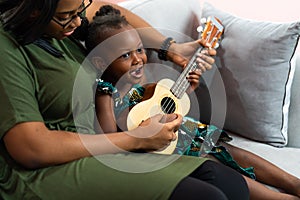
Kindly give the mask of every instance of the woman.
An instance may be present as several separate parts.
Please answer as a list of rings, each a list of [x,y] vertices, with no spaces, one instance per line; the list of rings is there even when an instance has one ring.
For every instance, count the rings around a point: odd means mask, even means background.
[[[72,90],[80,64],[85,58],[85,49],[72,35],[81,24],[86,22],[103,3],[83,0],[0,0],[1,21],[0,38],[2,47],[0,53],[2,63],[0,69],[0,103],[5,108],[0,115],[1,156],[0,161],[0,194],[3,199],[100,199],[180,199],[184,198],[197,199],[248,199],[249,195],[247,186],[244,179],[232,170],[205,159],[195,159],[191,157],[166,156],[149,154],[130,154],[129,151],[138,150],[155,150],[165,147],[174,137],[174,133],[178,128],[182,120],[182,116],[154,116],[151,120],[147,120],[134,130],[127,132],[118,132],[107,135],[95,134],[95,130],[90,128],[94,123],[94,118],[88,118],[86,126],[80,127],[76,126],[73,116],[77,105],[72,105]],[[179,52],[191,52],[197,46],[197,42],[182,44],[163,43],[178,54],[167,52],[164,47],[163,58],[167,58],[183,66],[187,61]],[[159,48],[166,38],[152,28],[151,31],[142,33],[144,43],[151,42]],[[123,9],[119,8],[134,27],[149,27],[149,25],[133,14]],[[92,104],[83,113],[79,113],[84,117],[94,115]],[[112,162],[123,168],[130,165],[129,171],[117,170],[111,166]],[[131,168],[135,167],[140,170],[145,168],[138,166],[143,166],[148,169],[144,171],[136,171]],[[207,67],[213,63],[213,59],[208,59]],[[167,118],[167,124],[161,121]],[[86,14],[87,19],[80,19]],[[230,179],[231,185],[227,184]],[[145,137],[141,138],[142,133]]]

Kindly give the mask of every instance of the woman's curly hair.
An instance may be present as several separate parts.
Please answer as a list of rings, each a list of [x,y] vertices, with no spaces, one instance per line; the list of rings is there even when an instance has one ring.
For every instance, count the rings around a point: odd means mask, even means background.
[[[4,29],[5,30],[11,32],[15,37],[18,42],[22,44],[28,44],[32,42],[38,38],[43,34],[43,31],[54,15],[59,0],[0,0],[0,17],[1,23]]]

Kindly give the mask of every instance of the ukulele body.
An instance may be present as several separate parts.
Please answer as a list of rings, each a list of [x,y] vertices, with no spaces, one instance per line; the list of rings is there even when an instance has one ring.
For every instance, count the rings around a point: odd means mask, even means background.
[[[179,99],[173,95],[170,89],[174,83],[174,81],[169,79],[162,79],[157,83],[153,93],[152,97],[139,103],[133,107],[131,109],[128,114],[127,119],[127,130],[131,130],[139,126],[142,121],[147,119],[157,114],[168,114],[175,113],[184,116],[189,112],[190,106],[190,99],[186,93]],[[164,149],[160,151],[155,151],[155,153],[168,154],[172,154],[175,149],[177,142],[177,138],[174,142],[173,140],[170,145]],[[178,133],[176,132],[177,137]]]

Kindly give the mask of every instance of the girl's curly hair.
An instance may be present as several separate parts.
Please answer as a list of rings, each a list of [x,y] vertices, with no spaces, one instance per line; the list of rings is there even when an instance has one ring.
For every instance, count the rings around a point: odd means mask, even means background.
[[[85,41],[85,45],[87,49],[89,52],[94,48],[100,43],[106,39],[110,34],[112,30],[120,29],[125,26],[129,25],[129,24],[125,17],[121,15],[120,11],[117,9],[109,5],[104,5],[106,6],[103,6],[98,10],[93,18],[93,20],[89,25],[88,30],[88,34]]]

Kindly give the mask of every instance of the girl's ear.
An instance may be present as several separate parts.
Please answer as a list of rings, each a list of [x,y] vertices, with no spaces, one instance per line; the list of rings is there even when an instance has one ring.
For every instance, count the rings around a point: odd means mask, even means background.
[[[102,72],[106,69],[107,66],[105,61],[102,57],[96,56],[92,58],[92,62],[95,67]]]

